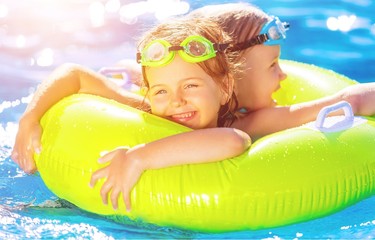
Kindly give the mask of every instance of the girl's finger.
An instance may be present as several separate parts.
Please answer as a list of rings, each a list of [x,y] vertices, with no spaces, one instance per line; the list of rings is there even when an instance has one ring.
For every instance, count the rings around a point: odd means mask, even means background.
[[[34,152],[39,154],[41,151],[41,146],[40,139],[38,138],[34,138],[32,143],[34,151]]]
[[[101,191],[100,189],[100,193],[102,200],[102,201],[106,206],[108,203],[108,194],[110,191],[112,187],[112,184],[110,182],[106,181],[102,186]]]
[[[96,183],[99,179],[104,178],[106,175],[106,171],[107,167],[100,169],[94,172],[91,177],[90,182],[90,187],[94,187]]]
[[[101,155],[102,155],[98,160],[99,163],[104,163],[108,162],[112,160],[116,153],[116,151],[112,151],[110,152],[102,152]]]
[[[14,148],[11,154],[11,158],[14,162],[18,164],[19,162],[19,154]]]
[[[123,193],[123,200],[125,204],[126,208],[126,209],[129,213],[131,210],[131,205],[130,196],[130,192],[128,191],[124,192]]]
[[[119,147],[114,150],[109,152],[105,151],[101,152],[101,156],[98,160],[99,163],[105,163],[111,161],[119,152],[120,151],[125,151],[129,150],[129,147],[125,146],[120,146],[122,147]]]
[[[20,162],[20,166],[26,173],[31,174],[35,172],[36,172],[36,167],[34,159],[33,160],[34,149],[30,146],[31,147],[27,147],[27,149],[25,153],[20,156],[21,157],[19,161]]]
[[[41,137],[42,131],[39,127],[38,130],[39,131],[36,131],[31,140],[32,141],[33,151],[39,154],[41,150]]]
[[[100,157],[102,157],[110,152],[108,151],[103,151],[101,152],[100,153]]]
[[[116,210],[118,207],[118,199],[120,192],[118,188],[113,188],[110,196],[113,208],[114,209]]]

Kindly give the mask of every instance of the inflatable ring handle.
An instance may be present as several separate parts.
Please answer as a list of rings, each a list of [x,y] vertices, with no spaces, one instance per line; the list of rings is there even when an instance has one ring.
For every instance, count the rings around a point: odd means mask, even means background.
[[[97,72],[103,75],[114,74],[119,74],[126,73],[127,71],[127,69],[123,67],[104,67],[102,68]]]
[[[123,80],[126,82],[130,80],[128,73],[126,68],[122,67],[103,67],[97,72],[100,74],[105,75],[103,76],[114,75],[121,75]]]
[[[327,106],[322,108],[317,116],[316,122],[315,123],[315,127],[322,131],[326,132],[330,132],[342,130],[347,128],[353,125],[354,121],[354,116],[353,111],[351,106],[348,102],[344,101],[341,101],[337,103],[329,106]],[[333,126],[329,127],[324,127],[324,123],[326,122],[327,117],[329,113],[334,112],[339,110],[343,108],[344,114],[344,119],[340,121],[335,123]]]

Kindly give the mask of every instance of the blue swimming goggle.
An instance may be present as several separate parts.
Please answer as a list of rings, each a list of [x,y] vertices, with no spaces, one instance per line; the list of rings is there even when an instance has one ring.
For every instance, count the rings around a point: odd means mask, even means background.
[[[285,40],[286,36],[286,32],[289,28],[289,23],[283,22],[280,21],[278,17],[272,16],[271,17],[272,19],[263,26],[260,32],[260,34],[251,39],[244,42],[239,43],[235,44],[231,47],[230,46],[230,50],[234,51],[243,50],[256,45],[262,44],[270,46],[275,45],[279,45]]]

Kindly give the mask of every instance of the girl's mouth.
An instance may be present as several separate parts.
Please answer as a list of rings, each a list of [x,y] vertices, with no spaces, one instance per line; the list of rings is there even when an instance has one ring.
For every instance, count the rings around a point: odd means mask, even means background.
[[[188,121],[192,119],[193,119],[196,114],[196,111],[190,111],[192,112],[188,112],[177,114],[175,114],[170,116],[171,120],[174,120],[172,121],[183,123]]]

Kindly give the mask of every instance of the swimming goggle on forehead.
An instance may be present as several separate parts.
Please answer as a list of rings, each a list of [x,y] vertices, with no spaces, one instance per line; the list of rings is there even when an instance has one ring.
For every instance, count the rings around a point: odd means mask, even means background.
[[[272,16],[271,17],[272,19],[263,26],[260,32],[260,34],[251,39],[244,42],[238,43],[233,45],[229,50],[234,51],[243,50],[256,45],[261,44],[272,46],[273,45],[279,45],[285,40],[286,36],[286,32],[289,28],[289,23],[283,22],[280,21],[278,17]]]
[[[148,66],[152,67],[159,66],[163,66],[169,64],[174,58],[176,52],[187,62],[194,63],[201,62],[209,59],[215,57],[217,51],[222,52],[229,46],[229,43],[225,44],[212,43],[207,39],[201,36],[189,36],[178,46],[173,46],[165,40],[161,39],[154,40],[149,43],[145,47],[142,51],[137,53],[137,62],[144,66]]]

